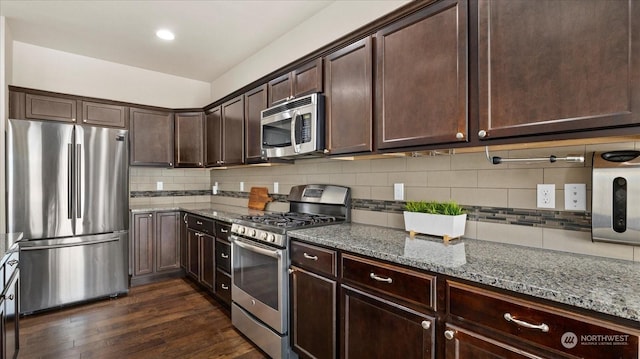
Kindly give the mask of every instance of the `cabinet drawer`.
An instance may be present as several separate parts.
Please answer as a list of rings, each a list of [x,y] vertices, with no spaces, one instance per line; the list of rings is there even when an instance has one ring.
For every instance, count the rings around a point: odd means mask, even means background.
[[[295,241],[291,241],[291,263],[316,272],[320,272],[332,276],[336,276],[336,259],[337,255],[336,251],[315,246],[302,243]]]
[[[230,239],[228,239],[230,232],[231,224],[226,222],[218,222],[216,228],[216,237],[220,239],[223,239],[227,241]]]
[[[214,221],[206,219],[196,216],[188,214],[187,217],[187,224],[188,228],[211,235],[215,235],[215,226]]]
[[[222,270],[227,273],[230,273],[230,244],[223,240],[217,239],[216,242],[215,252],[216,254],[216,267]]]
[[[216,274],[216,288],[215,293],[222,301],[228,305],[230,305],[231,301],[231,280],[230,276],[224,273],[217,269]]]
[[[638,332],[616,325],[584,316],[487,290],[455,282],[447,282],[448,300],[448,313],[452,316],[460,318],[466,322],[470,322],[532,343],[536,346],[542,346],[580,357],[597,357],[638,358]]]
[[[5,261],[4,270],[4,285],[6,286],[9,282],[13,274],[18,267],[19,261],[19,251],[15,251],[11,253],[6,255],[8,256],[6,263]]]
[[[435,309],[435,289],[436,277],[434,276],[375,261],[344,254],[343,253],[341,261],[341,275],[344,280],[382,292],[389,295]]]

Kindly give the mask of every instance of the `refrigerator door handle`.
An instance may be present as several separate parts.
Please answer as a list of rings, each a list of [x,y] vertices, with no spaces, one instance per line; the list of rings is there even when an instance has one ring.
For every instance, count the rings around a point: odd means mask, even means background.
[[[82,150],[82,145],[77,143],[76,160],[75,170],[76,172],[76,218],[82,218],[82,188],[83,182],[82,173],[83,175],[82,166],[82,156],[81,158]]]
[[[72,219],[73,215],[73,203],[72,199],[73,189],[74,188],[73,183],[73,170],[72,172],[73,164],[73,145],[68,143],[67,148],[68,153],[67,184],[67,205],[68,219]]]
[[[111,237],[95,240],[85,240],[69,242],[62,242],[54,244],[42,245],[36,245],[30,246],[29,242],[21,243],[20,248],[21,251],[28,251],[49,249],[53,249],[60,248],[81,246],[92,245],[111,242],[118,241],[120,237]]]

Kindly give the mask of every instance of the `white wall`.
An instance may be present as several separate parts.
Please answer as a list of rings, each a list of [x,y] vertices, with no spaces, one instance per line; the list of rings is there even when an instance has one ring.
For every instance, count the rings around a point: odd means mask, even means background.
[[[406,0],[355,0],[347,0],[343,1],[336,1],[321,11],[227,72],[211,83],[211,102],[217,100],[271,72],[306,55],[343,36],[387,14],[410,1]]]
[[[11,85],[42,90],[115,100],[162,107],[178,108],[203,107],[209,103],[210,93],[210,83],[203,82],[87,57],[20,42],[13,41],[13,77]]]
[[[4,233],[6,228],[5,200],[5,136],[4,136],[6,120],[8,117],[8,85],[11,81],[12,57],[12,37],[5,17],[0,15],[0,233]]]

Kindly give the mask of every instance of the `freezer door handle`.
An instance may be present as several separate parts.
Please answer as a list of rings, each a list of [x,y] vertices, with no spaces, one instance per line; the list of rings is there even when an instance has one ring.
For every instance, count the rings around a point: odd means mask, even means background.
[[[68,219],[72,219],[73,215],[73,203],[72,198],[73,188],[73,170],[72,172],[73,164],[73,145],[68,143],[67,148],[68,152],[67,181],[67,205]]]
[[[82,157],[81,159],[82,148],[80,144],[77,144],[76,157],[76,167],[75,165],[76,174],[76,218],[82,218],[82,176]]]
[[[111,238],[106,238],[94,240],[85,240],[69,242],[64,242],[56,244],[46,245],[29,245],[29,242],[25,242],[20,244],[20,251],[31,251],[38,250],[53,249],[71,247],[100,244],[117,241],[119,240],[119,237],[109,237]]]

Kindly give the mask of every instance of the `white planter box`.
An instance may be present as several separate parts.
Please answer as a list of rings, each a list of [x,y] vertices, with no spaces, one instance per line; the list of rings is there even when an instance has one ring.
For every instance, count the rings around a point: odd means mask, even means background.
[[[467,215],[465,214],[455,216],[421,213],[404,211],[404,216],[405,230],[429,235],[440,236],[447,236],[453,238],[464,236]]]

